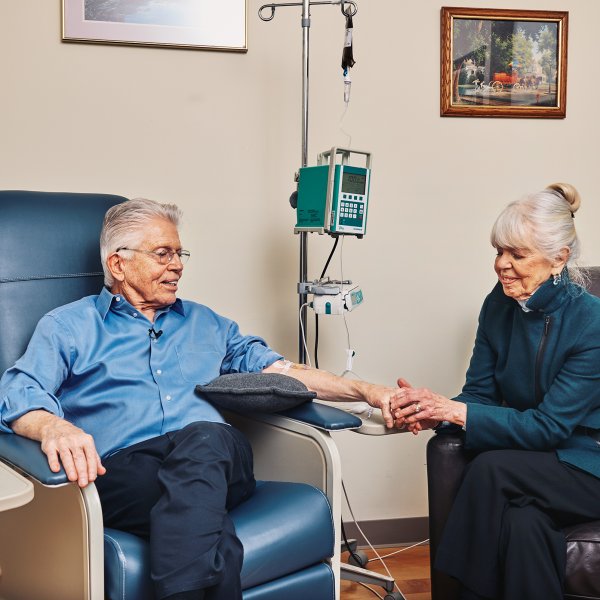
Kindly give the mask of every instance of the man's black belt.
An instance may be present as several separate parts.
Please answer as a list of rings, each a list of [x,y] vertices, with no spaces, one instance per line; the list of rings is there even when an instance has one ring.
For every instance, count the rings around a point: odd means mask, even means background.
[[[592,438],[600,443],[600,430],[587,427],[583,426],[577,426],[575,429],[575,433],[585,435]]]

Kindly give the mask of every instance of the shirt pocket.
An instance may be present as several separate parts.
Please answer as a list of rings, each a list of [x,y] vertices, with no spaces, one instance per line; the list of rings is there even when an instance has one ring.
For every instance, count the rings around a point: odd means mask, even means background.
[[[195,346],[192,350],[183,346],[176,346],[175,348],[182,377],[184,380],[198,385],[202,385],[208,383],[220,375],[220,369],[223,357],[221,353],[213,346]]]

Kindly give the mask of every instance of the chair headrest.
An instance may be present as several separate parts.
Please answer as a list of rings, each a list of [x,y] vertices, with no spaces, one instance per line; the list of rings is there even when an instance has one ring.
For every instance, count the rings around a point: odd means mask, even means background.
[[[99,248],[99,235],[105,213],[113,205],[122,202],[125,198],[113,195],[15,191],[0,191],[0,333],[0,375],[23,353],[39,319],[49,310],[101,290],[103,279]]]

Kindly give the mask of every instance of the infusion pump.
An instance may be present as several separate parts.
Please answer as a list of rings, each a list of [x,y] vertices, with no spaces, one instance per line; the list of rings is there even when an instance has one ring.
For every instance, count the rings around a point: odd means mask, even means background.
[[[371,153],[335,147],[318,155],[318,166],[302,167],[299,172],[297,203],[296,207],[297,217],[294,233],[311,232],[362,236],[366,234],[367,214],[368,210],[371,166]],[[351,154],[363,155],[366,160],[366,166],[362,167],[347,164]],[[341,156],[341,163],[336,162]]]

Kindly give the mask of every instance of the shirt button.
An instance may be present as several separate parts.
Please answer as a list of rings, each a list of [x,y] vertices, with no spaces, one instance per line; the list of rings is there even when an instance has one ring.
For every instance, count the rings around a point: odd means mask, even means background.
[[[138,316],[138,313],[134,312],[133,314],[132,312],[132,315],[134,318]]]
[[[159,369],[156,371],[158,375],[161,375],[162,374],[162,370]]]
[[[166,398],[167,401],[170,401],[172,399],[171,395],[167,395]]]
[[[115,300],[118,302],[121,301],[121,297],[120,296],[116,296]]]

